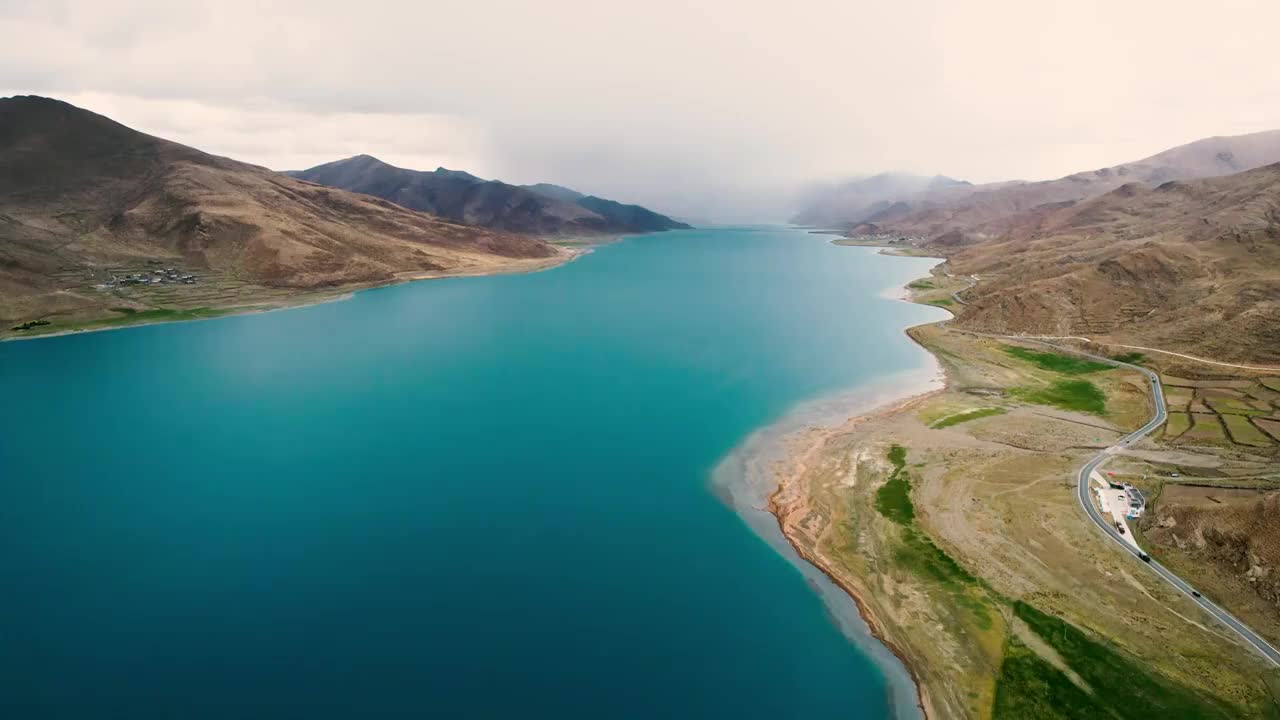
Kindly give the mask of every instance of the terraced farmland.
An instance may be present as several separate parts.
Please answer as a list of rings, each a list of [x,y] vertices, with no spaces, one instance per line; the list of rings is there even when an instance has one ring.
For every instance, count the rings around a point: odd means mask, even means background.
[[[1221,445],[1243,449],[1273,449],[1280,440],[1280,393],[1271,386],[1280,384],[1280,378],[1265,378],[1258,380],[1235,378],[1216,380],[1192,380],[1164,375],[1166,403],[1171,411],[1162,437],[1181,445]]]

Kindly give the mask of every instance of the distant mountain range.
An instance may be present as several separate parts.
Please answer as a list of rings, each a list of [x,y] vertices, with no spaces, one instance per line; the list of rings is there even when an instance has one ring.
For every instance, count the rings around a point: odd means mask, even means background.
[[[464,224],[543,236],[573,236],[655,232],[690,227],[682,223],[637,205],[628,205],[580,193],[565,187],[548,184],[517,186],[494,180],[485,180],[465,172],[440,168],[434,171],[420,171],[395,167],[368,155],[361,155],[287,174],[305,181],[380,197],[412,210],[424,211]]]
[[[1216,358],[1280,363],[1280,130],[1240,136],[1207,138],[1134,162],[1035,183],[1019,182],[969,186],[915,177],[887,182],[872,178],[848,185],[806,211],[814,217],[837,207],[847,210],[829,218],[852,235],[892,235],[947,257],[955,274],[977,274],[979,283],[963,295],[968,305],[954,306],[960,326],[999,332],[1120,338]],[[848,199],[874,197],[874,205],[857,206]]]
[[[202,285],[210,306],[224,306],[261,300],[264,288],[315,289],[375,284],[410,275],[469,273],[524,267],[564,255],[559,249],[531,236],[459,224],[366,195],[317,186],[264,168],[224,158],[132,130],[109,119],[60,101],[38,97],[0,98],[0,322],[0,333],[16,320],[96,316],[115,306],[127,314],[166,307],[160,298],[96,289],[92,286],[113,273],[154,265],[172,265],[226,282],[219,290],[210,281]]]
[[[1014,181],[976,185],[916,176],[882,175],[842,186],[817,199],[793,218],[796,223],[825,225],[864,234],[896,234],[936,240],[945,236],[951,245],[996,236],[1010,228],[1006,221],[1018,214],[1046,204],[1069,203],[1095,197],[1134,181],[1154,185],[1173,180],[1185,180],[1233,174],[1280,161],[1280,130],[1236,136],[1206,138],[1133,162],[1074,174],[1054,180],[1035,182]],[[869,209],[845,201],[846,197],[875,196],[875,206]],[[909,178],[907,182],[890,183],[878,182],[883,177]]]

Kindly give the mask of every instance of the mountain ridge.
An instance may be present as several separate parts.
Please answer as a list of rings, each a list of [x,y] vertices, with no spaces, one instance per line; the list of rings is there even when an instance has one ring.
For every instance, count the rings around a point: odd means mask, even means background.
[[[100,316],[111,306],[135,313],[165,305],[140,289],[98,288],[110,275],[154,263],[181,266],[206,278],[198,288],[174,288],[172,292],[220,306],[307,291],[380,284],[410,275],[488,272],[554,261],[564,253],[536,238],[452,223],[373,197],[315,185],[257,166],[218,156],[137,131],[105,117],[64,102],[32,95],[0,99],[0,299],[0,322],[46,316],[80,319]]]
[[[357,155],[288,174],[309,182],[380,197],[410,209],[427,212],[464,224],[543,236],[571,236],[655,232],[690,227],[638,205],[628,205],[583,194],[565,187],[543,183],[519,186],[495,180],[485,180],[466,172],[441,168],[434,171],[421,171],[397,167],[368,155]]]
[[[934,243],[925,245],[942,251],[957,274],[977,274],[982,280],[967,293],[956,322],[961,326],[1003,332],[1139,339],[1156,347],[1167,347],[1219,359],[1276,364],[1280,359],[1280,166],[1279,162],[1235,174],[1187,181],[1173,179],[1155,187],[1139,182],[1127,183],[1098,197],[1058,207],[1042,206],[1009,219],[1010,228],[996,238],[950,248]]]
[[[903,196],[896,212],[882,213],[875,218],[852,217],[836,224],[856,234],[893,234],[932,240],[953,233],[952,243],[969,242],[998,235],[1009,228],[1008,220],[1041,205],[1076,202],[1100,195],[1135,181],[1156,185],[1175,180],[1190,180],[1234,174],[1280,161],[1280,129],[1233,136],[1213,136],[1170,148],[1142,159],[1070,174],[1052,180],[998,182],[955,189],[945,194]]]

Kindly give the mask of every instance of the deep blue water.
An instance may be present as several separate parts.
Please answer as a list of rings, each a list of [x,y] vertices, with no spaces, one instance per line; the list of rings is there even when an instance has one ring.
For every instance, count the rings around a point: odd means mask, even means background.
[[[880,297],[882,291],[923,273],[932,261],[883,257],[790,229],[715,229],[624,240],[555,270],[526,275],[430,281],[360,293],[348,301],[266,314],[0,344],[0,718],[276,718],[578,717],[881,718],[890,712],[883,672],[842,635],[801,573],[752,532],[709,488],[708,473],[752,430],[776,420],[798,402],[875,380],[922,359],[900,330],[937,312]]]

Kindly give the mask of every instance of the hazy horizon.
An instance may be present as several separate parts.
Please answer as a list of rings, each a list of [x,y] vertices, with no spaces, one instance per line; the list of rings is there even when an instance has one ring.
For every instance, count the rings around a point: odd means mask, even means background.
[[[363,153],[399,166],[427,170],[443,166],[514,183],[550,182],[700,221],[773,221],[785,219],[806,186],[888,171],[947,176],[974,182],[1048,178],[1137,159],[1204,137],[1280,128],[1280,80],[1265,72],[1280,5],[1252,0],[1223,0],[1208,17],[1197,4],[1140,0],[1119,6],[1097,0],[1047,8],[1003,0],[958,4],[911,0],[890,7],[860,2],[706,2],[694,7],[667,1],[615,6],[572,0],[536,4],[504,2],[479,6],[366,3],[354,14],[348,4],[287,2],[264,5],[236,0],[197,9],[130,0],[109,3],[16,1],[0,7],[9,40],[0,50],[0,94],[41,94],[66,100],[149,133],[278,170],[300,169]]]

